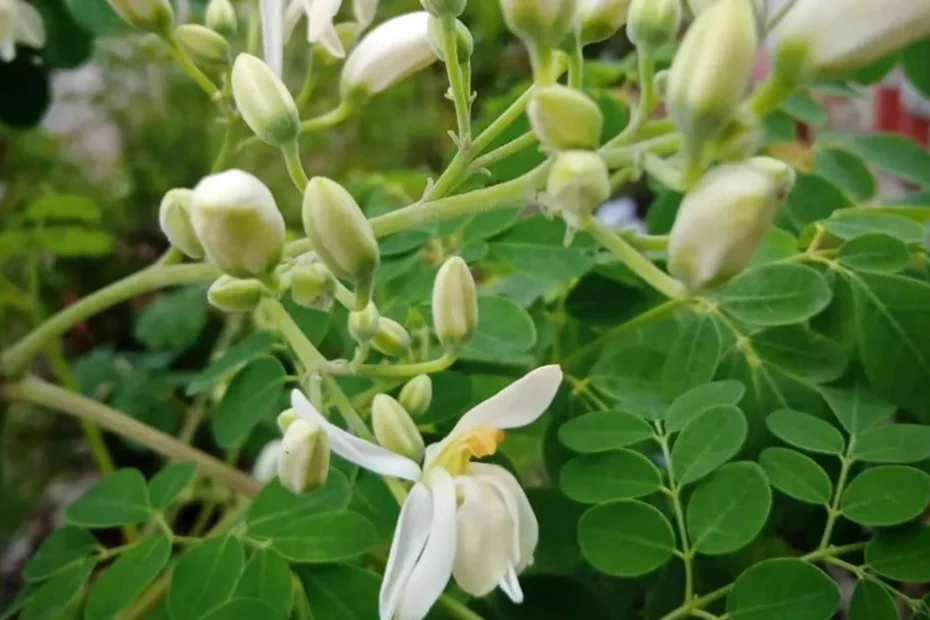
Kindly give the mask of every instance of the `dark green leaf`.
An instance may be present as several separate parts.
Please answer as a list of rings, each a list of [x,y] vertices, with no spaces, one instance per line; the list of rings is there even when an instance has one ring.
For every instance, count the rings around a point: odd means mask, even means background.
[[[453,371],[447,371],[431,375],[433,390],[432,399],[429,407],[423,415],[416,419],[419,424],[434,424],[451,418],[455,418],[463,414],[472,401],[472,382],[476,377]]]
[[[578,525],[578,537],[582,552],[589,563],[602,573],[623,577],[632,577],[647,574],[668,562],[675,550],[675,537],[671,526],[666,518],[655,507],[633,500],[598,505],[592,508],[583,515]]]
[[[897,238],[885,233],[866,233],[853,238],[841,247],[837,256],[838,261],[852,269],[895,273],[906,268],[911,261],[911,255],[905,243]]]
[[[308,308],[301,307],[294,302],[292,295],[289,293],[282,298],[282,304],[287,312],[300,328],[301,330],[314,345],[319,345],[322,341],[328,330],[332,320],[332,313]]]
[[[96,540],[87,530],[76,527],[66,525],[54,531],[43,541],[41,545],[25,566],[23,570],[23,576],[26,581],[32,582],[46,579],[69,566],[77,560],[89,555],[98,545]]]
[[[903,69],[909,83],[922,93],[925,97],[930,97],[930,52],[930,39],[924,39],[911,45],[903,50],[901,56]]]
[[[718,405],[708,409],[692,420],[681,432],[671,451],[671,470],[676,481],[682,484],[692,483],[709,474],[736,455],[744,443],[747,433],[747,424],[745,416],[738,407],[731,405]]]
[[[583,242],[580,238],[568,248],[564,244],[564,226],[560,221],[548,219],[541,215],[523,220],[504,234],[494,239],[490,244],[491,255],[497,258],[519,273],[524,273],[532,278],[558,282],[583,276],[595,266],[596,260],[595,246],[589,242]]]
[[[272,620],[284,620],[287,616],[264,601],[247,598],[236,598],[223,604],[204,616],[202,620],[242,620],[247,618],[251,619]]]
[[[761,453],[759,461],[774,488],[791,497],[800,501],[817,505],[826,505],[830,503],[833,492],[833,484],[826,472],[812,459],[800,453],[784,448],[768,448]]]
[[[500,358],[525,353],[535,344],[537,335],[533,320],[525,310],[511,300],[500,297],[480,297],[479,302],[479,324],[472,338],[463,351],[463,356],[496,360]]]
[[[679,330],[673,345],[668,352],[662,371],[662,381],[671,394],[680,394],[696,386],[704,385],[714,377],[721,355],[721,337],[715,320],[712,315],[705,313],[685,313],[679,316]]]
[[[787,409],[781,409],[770,414],[766,420],[767,426],[771,432],[784,442],[807,451],[829,454],[842,454],[845,449],[845,442],[840,432],[832,425],[822,420],[807,414]]]
[[[817,174],[798,174],[795,184],[776,215],[776,222],[779,227],[797,234],[810,224],[828,218],[834,211],[848,207],[851,203],[838,186]]]
[[[68,7],[80,25],[88,31],[98,36],[103,36],[124,33],[131,29],[110,7],[106,0],[66,0]]]
[[[95,567],[95,563],[93,559],[88,558],[73,564],[58,573],[42,584],[27,601],[19,620],[60,620],[68,617],[84,586]]]
[[[192,461],[171,464],[162,469],[149,483],[149,492],[151,507],[156,510],[163,510],[169,507],[193,480],[196,474],[196,463]]]
[[[695,387],[675,399],[669,409],[664,422],[664,429],[669,433],[680,431],[692,420],[707,410],[718,405],[736,405],[742,398],[745,393],[745,388],[739,381],[725,380],[706,384]]]
[[[134,332],[135,338],[150,349],[170,351],[180,353],[191,347],[198,339],[206,324],[207,312],[206,292],[203,286],[197,285],[161,295],[143,311],[136,321]]]
[[[765,326],[787,325],[803,321],[815,315],[826,307],[831,297],[830,288],[822,275],[813,269],[800,265],[776,264],[750,270],[740,276],[713,296],[724,310],[742,322],[752,325]]]
[[[859,580],[854,590],[849,607],[849,620],[899,620],[899,615],[895,603],[884,587],[873,581],[866,579]]]
[[[24,213],[26,219],[38,222],[63,221],[76,221],[92,223],[102,221],[102,212],[98,204],[90,197],[78,194],[62,194],[56,193],[39,196],[29,204]]]
[[[148,489],[144,477],[137,469],[121,469],[103,477],[67,508],[66,517],[70,523],[89,528],[103,528],[146,521],[151,517]]]
[[[923,526],[913,526],[884,531],[868,542],[865,552],[865,560],[869,567],[877,573],[887,578],[908,583],[921,583],[930,581],[930,528]]]
[[[171,541],[162,534],[142,541],[125,553],[110,567],[97,578],[90,592],[84,611],[85,620],[104,620],[115,617],[134,602],[158,575],[167,563],[171,555]]]
[[[747,545],[758,536],[764,526],[771,508],[772,496],[765,473],[759,465],[749,462],[738,462],[724,465],[710,477],[697,486],[688,503],[687,510],[687,528],[694,549],[702,554],[715,555],[731,553]]]
[[[187,396],[192,396],[208,390],[219,380],[244,365],[267,353],[275,342],[275,335],[268,331],[255,331],[237,343],[218,359],[205,368],[191,381],[186,390]]]
[[[930,186],[930,154],[919,144],[907,138],[894,134],[847,134],[836,137],[849,149],[871,163],[900,178],[907,179],[925,187]]]
[[[568,448],[581,453],[594,453],[610,451],[639,443],[653,436],[653,429],[639,417],[620,411],[599,411],[580,416],[569,421],[559,429],[559,439]]]
[[[816,128],[824,126],[828,121],[828,116],[822,105],[817,101],[805,93],[799,92],[795,92],[782,104],[781,109],[796,119],[812,127]]]
[[[845,209],[834,213],[832,217],[821,222],[825,229],[838,238],[848,240],[869,233],[883,233],[896,238],[905,243],[910,244],[919,243],[923,235],[922,227],[915,221],[890,213],[884,213],[878,209]]]
[[[276,553],[268,549],[258,549],[247,564],[235,592],[235,597],[260,600],[267,604],[281,617],[285,617],[290,613],[293,601],[292,575],[287,563]]]
[[[841,377],[849,364],[849,353],[841,344],[802,325],[791,325],[763,330],[751,336],[751,343],[756,355],[760,358],[797,378],[818,383],[835,380]]]
[[[276,480],[265,485],[250,507],[246,519],[249,534],[259,538],[270,538],[277,532],[287,528],[290,523],[303,516],[339,510],[345,507],[350,499],[350,485],[345,475],[335,468],[331,468],[325,484],[314,490],[304,494],[296,495],[287,490]]]
[[[212,414],[212,427],[214,436],[219,446],[228,448],[246,439],[256,425],[277,413],[287,374],[281,363],[275,357],[265,356],[254,360],[235,376]]]
[[[429,231],[420,229],[413,229],[393,234],[380,240],[380,252],[383,257],[387,257],[404,254],[427,244],[433,235]]]
[[[354,566],[335,566],[312,570],[302,569],[297,571],[310,604],[314,620],[370,620],[378,617],[378,596],[381,579],[380,575]]]
[[[44,21],[46,42],[42,54],[47,64],[51,67],[63,69],[75,69],[89,60],[93,51],[93,38],[85,29],[82,24],[75,20],[65,1],[61,0],[46,0],[35,4]]]
[[[577,525],[587,507],[569,500],[556,488],[532,488],[527,490],[527,496],[539,522],[539,545],[534,553],[533,569],[547,574],[571,574],[583,560],[578,542]]]
[[[644,455],[628,450],[618,450],[599,454],[582,455],[571,460],[561,470],[560,487],[569,498],[584,503],[599,503],[622,499],[632,499],[653,493],[661,487],[661,476],[659,471]]]
[[[845,517],[859,524],[869,526],[890,526],[906,522],[922,514],[930,502],[930,476],[917,469],[910,467],[892,465],[867,469],[852,480],[842,495],[840,509]]]
[[[840,600],[839,588],[829,577],[816,567],[802,560],[781,558],[766,560],[751,567],[737,579],[727,599],[727,613],[734,620],[830,620],[836,611]]]
[[[172,620],[199,620],[231,598],[243,571],[244,563],[244,553],[242,544],[236,537],[222,536],[207,540],[183,554],[173,570],[168,592],[168,607]]]
[[[370,549],[377,539],[376,532],[371,522],[361,515],[353,512],[333,512],[299,516],[285,523],[277,519],[272,527],[267,521],[260,530],[265,534],[258,536],[253,528],[249,528],[250,535],[270,540],[274,549],[291,562],[307,563],[335,562],[360,555]]]
[[[858,157],[844,150],[836,148],[816,149],[815,172],[836,185],[857,201],[866,201],[874,197],[877,188],[874,176],[866,164]]]
[[[910,424],[888,424],[865,430],[857,436],[852,455],[857,460],[873,463],[913,463],[930,458],[930,427]]]
[[[506,231],[515,225],[519,220],[519,210],[509,210],[495,211],[474,216],[468,221],[462,230],[463,238],[465,242],[485,241]]]
[[[841,424],[851,434],[857,434],[875,425],[893,415],[896,407],[874,393],[865,381],[859,377],[854,377],[837,387],[821,388],[822,395]]]

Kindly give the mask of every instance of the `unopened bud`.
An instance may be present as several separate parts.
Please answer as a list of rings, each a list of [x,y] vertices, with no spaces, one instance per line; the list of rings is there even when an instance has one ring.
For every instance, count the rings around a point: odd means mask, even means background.
[[[172,6],[168,0],[106,0],[110,6],[125,22],[138,29],[152,32],[161,36],[169,36],[173,25],[174,15]]]
[[[350,312],[347,325],[349,333],[355,341],[361,344],[370,342],[378,333],[380,322],[380,315],[374,303],[369,303],[364,310]]]
[[[326,266],[314,260],[306,260],[302,257],[290,272],[290,286],[293,299],[300,306],[321,310],[327,310],[332,306],[336,285],[334,276]]]
[[[609,198],[611,189],[608,166],[598,154],[588,151],[567,151],[558,154],[550,168],[546,191],[548,202],[562,215],[570,229],[581,230],[586,228],[595,209]]]
[[[238,170],[231,170],[206,177],[195,187],[191,208],[191,221],[195,232],[203,246],[207,261],[226,273],[239,278],[262,277],[270,273],[282,257],[285,237],[285,222],[270,191],[260,180],[248,173]]]
[[[195,24],[185,24],[175,29],[175,37],[182,48],[197,64],[209,69],[225,68],[229,62],[229,45],[223,36],[207,27]]]
[[[218,309],[230,313],[248,312],[255,309],[262,300],[264,293],[264,286],[255,279],[239,279],[224,275],[217,279],[208,290],[207,296],[209,303]]]
[[[579,0],[578,13],[581,29],[581,39],[583,44],[595,43],[608,39],[621,29],[627,21],[631,0]]]
[[[728,164],[712,169],[691,189],[682,202],[670,235],[668,255],[668,267],[671,274],[683,282],[694,292],[721,284],[742,272],[750,263],[763,238],[771,228],[774,215],[793,183],[794,175],[790,167],[780,161],[758,156],[740,164]]]
[[[314,489],[324,484],[328,476],[330,460],[330,450],[326,434],[322,428],[303,419],[296,419],[288,426],[282,439],[281,454],[278,461],[278,476],[282,485],[293,493],[298,494]]]
[[[324,177],[315,177],[309,181],[305,191],[302,212],[304,228],[311,245],[318,257],[337,277],[347,279],[360,284],[369,284],[380,261],[379,245],[370,224],[351,194],[336,182]]]
[[[282,453],[282,444],[281,440],[274,440],[267,443],[262,449],[255,461],[252,471],[252,477],[259,482],[264,484],[274,479],[277,475],[278,463]]]
[[[421,374],[408,381],[402,388],[399,395],[399,403],[413,416],[419,416],[424,414],[428,410],[432,400],[432,381],[429,375]]]
[[[348,95],[359,93],[370,95],[379,93],[408,76],[432,64],[437,58],[430,44],[428,30],[429,14],[422,10],[393,18],[379,25],[367,34],[350,54],[343,69],[342,78],[343,92]]]
[[[230,37],[236,33],[238,27],[236,11],[230,0],[209,0],[205,14],[205,22],[207,27],[219,33],[225,37]]]
[[[764,27],[768,17],[768,0],[750,0],[755,14],[760,33],[764,31]],[[688,0],[688,5],[691,11],[692,15],[696,17],[720,0]]]
[[[501,6],[506,24],[513,33],[529,44],[551,49],[557,47],[572,29],[577,8],[577,0],[501,0]]]
[[[280,431],[283,435],[291,424],[299,418],[294,409],[290,408],[277,415],[276,422]]]
[[[379,444],[397,454],[401,455],[418,462],[423,458],[425,450],[424,441],[409,413],[391,396],[384,394],[379,394],[374,397],[372,405],[372,424],[374,433]]]
[[[380,317],[378,331],[371,341],[371,345],[374,349],[387,356],[394,357],[401,357],[409,352],[411,342],[410,335],[404,327],[395,321],[385,317]]]
[[[440,342],[447,351],[454,353],[458,351],[470,340],[478,323],[478,310],[476,286],[469,268],[462,258],[455,256],[445,261],[438,271],[434,284],[432,295],[432,310],[435,331]]]
[[[190,210],[193,197],[193,190],[184,188],[171,190],[164,196],[159,209],[159,223],[161,229],[170,243],[192,259],[199,260],[204,257],[204,250],[194,231],[191,221]]]
[[[472,35],[468,28],[459,20],[455,20],[455,26],[457,53],[457,57],[460,63],[469,60],[473,53],[474,49],[474,40]],[[443,41],[442,20],[438,17],[430,17],[428,29],[429,40],[435,54],[442,62],[446,62]]]
[[[681,25],[682,15],[681,0],[632,0],[629,10],[627,25],[627,33],[630,40],[635,45],[651,52],[674,40]]]
[[[458,17],[465,9],[468,0],[420,0],[424,10],[437,17],[447,16],[452,17]]]
[[[597,147],[603,126],[603,116],[597,104],[582,91],[559,85],[549,85],[541,88],[534,93],[527,110],[531,126],[543,145],[554,150],[593,149]]]
[[[733,114],[746,92],[753,73],[758,42],[754,11],[747,0],[720,0],[699,16],[686,34],[671,67],[667,92],[667,104],[670,116],[681,133],[690,152],[697,153],[721,130]]]
[[[273,146],[281,147],[293,143],[299,135],[299,116],[294,99],[280,78],[260,59],[249,54],[243,53],[237,57],[232,70],[232,92],[237,106],[245,122],[260,139]]]

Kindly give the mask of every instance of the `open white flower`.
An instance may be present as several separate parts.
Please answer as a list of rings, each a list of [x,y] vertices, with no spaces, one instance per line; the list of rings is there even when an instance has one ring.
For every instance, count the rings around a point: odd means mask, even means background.
[[[307,42],[314,44],[319,44],[334,57],[341,58],[345,57],[345,51],[334,24],[334,20],[342,4],[342,0],[291,0],[285,14],[285,38],[289,39],[292,32],[300,18],[305,15],[307,20]]]
[[[380,620],[422,620],[444,590],[451,576],[465,592],[480,598],[499,586],[514,602],[520,603],[523,597],[517,575],[531,563],[538,540],[538,524],[529,501],[515,477],[499,465],[471,462],[473,458],[491,456],[504,438],[504,430],[526,426],[538,419],[554,399],[562,378],[560,367],[552,365],[537,369],[466,413],[443,441],[427,447],[422,469],[418,463],[358,438],[327,421],[297,389],[292,394],[292,405],[298,416],[322,426],[334,453],[378,474],[415,482],[400,512],[379,597]]]
[[[14,61],[16,54],[16,44],[20,43],[38,49],[44,46],[46,39],[46,33],[43,20],[39,12],[30,4],[21,0],[0,0],[0,60],[7,62]]]

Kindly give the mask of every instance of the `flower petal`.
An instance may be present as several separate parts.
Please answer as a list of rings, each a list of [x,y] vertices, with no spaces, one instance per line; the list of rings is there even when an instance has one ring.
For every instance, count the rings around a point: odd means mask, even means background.
[[[267,483],[276,477],[278,464],[281,455],[282,445],[282,441],[280,439],[270,441],[264,446],[256,459],[252,469],[252,477],[262,483]]]
[[[456,487],[452,476],[442,468],[435,468],[429,472],[427,482],[433,494],[433,512],[428,541],[419,560],[410,575],[398,606],[394,620],[421,620],[426,617],[430,609],[443,592],[451,576],[456,550]]]
[[[517,480],[509,471],[498,465],[474,462],[469,465],[469,474],[481,479],[493,480],[496,484],[499,492],[508,496],[508,506],[516,509],[517,539],[519,550],[519,557],[515,562],[515,570],[519,573],[532,563],[533,556],[539,539],[539,530],[538,521],[531,505],[524,491]]]
[[[39,49],[45,45],[46,39],[46,31],[43,20],[39,11],[30,4],[20,1],[17,8],[16,29],[15,38],[20,42],[28,46]]]
[[[517,576],[517,572],[513,566],[510,566],[499,584],[500,588],[514,603],[519,604],[523,602],[523,593]]]
[[[262,31],[263,54],[265,62],[279,77],[283,70],[284,42],[284,11],[283,0],[260,0],[260,11]]]
[[[307,421],[321,426],[328,437],[331,451],[364,468],[379,474],[400,478],[414,482],[419,480],[421,471],[416,463],[375,444],[359,438],[333,424],[317,411],[307,398],[298,389],[291,392],[291,404],[297,414]]]
[[[460,588],[476,597],[483,597],[495,589],[513,564],[516,536],[516,523],[502,496],[492,484],[474,476],[459,476],[456,480],[463,500],[456,517],[457,525],[456,552],[453,575]]]
[[[333,23],[343,0],[315,0],[308,12],[308,41],[312,43],[319,43],[332,55],[338,58],[343,58],[346,54]]]
[[[379,596],[379,610],[381,620],[392,620],[409,578],[427,542],[433,510],[433,501],[429,488],[419,482],[411,490],[402,507],[394,534]]]
[[[297,24],[302,17],[306,16],[311,8],[313,0],[291,0],[285,11],[283,32],[284,42],[289,41]]]
[[[377,10],[379,0],[353,0],[353,13],[356,19],[362,28],[367,28],[374,20]]]

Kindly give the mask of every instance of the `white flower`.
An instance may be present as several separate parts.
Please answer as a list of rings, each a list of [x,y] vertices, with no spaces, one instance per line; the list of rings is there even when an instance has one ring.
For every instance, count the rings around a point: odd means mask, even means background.
[[[307,19],[307,41],[312,44],[319,43],[329,53],[334,57],[341,58],[345,57],[345,50],[334,25],[334,20],[342,4],[342,0],[291,0],[285,15],[285,39],[289,39],[292,32],[300,18],[305,15]]]
[[[470,462],[474,458],[493,455],[504,436],[504,430],[529,425],[540,417],[555,396],[562,378],[558,365],[539,368],[467,412],[443,440],[427,447],[423,466],[376,445],[360,439],[328,422],[299,391],[292,392],[292,405],[299,416],[323,427],[333,452],[376,473],[415,482],[402,508],[392,543],[379,598],[380,620],[423,620],[452,577],[463,590],[480,598],[499,586],[515,603],[523,599],[517,575],[531,563],[538,538],[538,523],[526,495],[513,475],[498,465]]]
[[[263,57],[264,61],[279,77],[283,70],[284,32],[284,0],[260,0],[260,14],[262,31]]]
[[[20,43],[38,49],[44,46],[46,39],[46,33],[43,21],[39,12],[31,5],[22,0],[0,0],[0,60],[10,62],[14,60],[16,55],[16,44]]]
[[[278,439],[269,442],[263,447],[255,461],[252,470],[252,477],[256,480],[262,483],[267,483],[276,477],[278,473],[278,463],[281,457],[282,451],[282,440]]]

